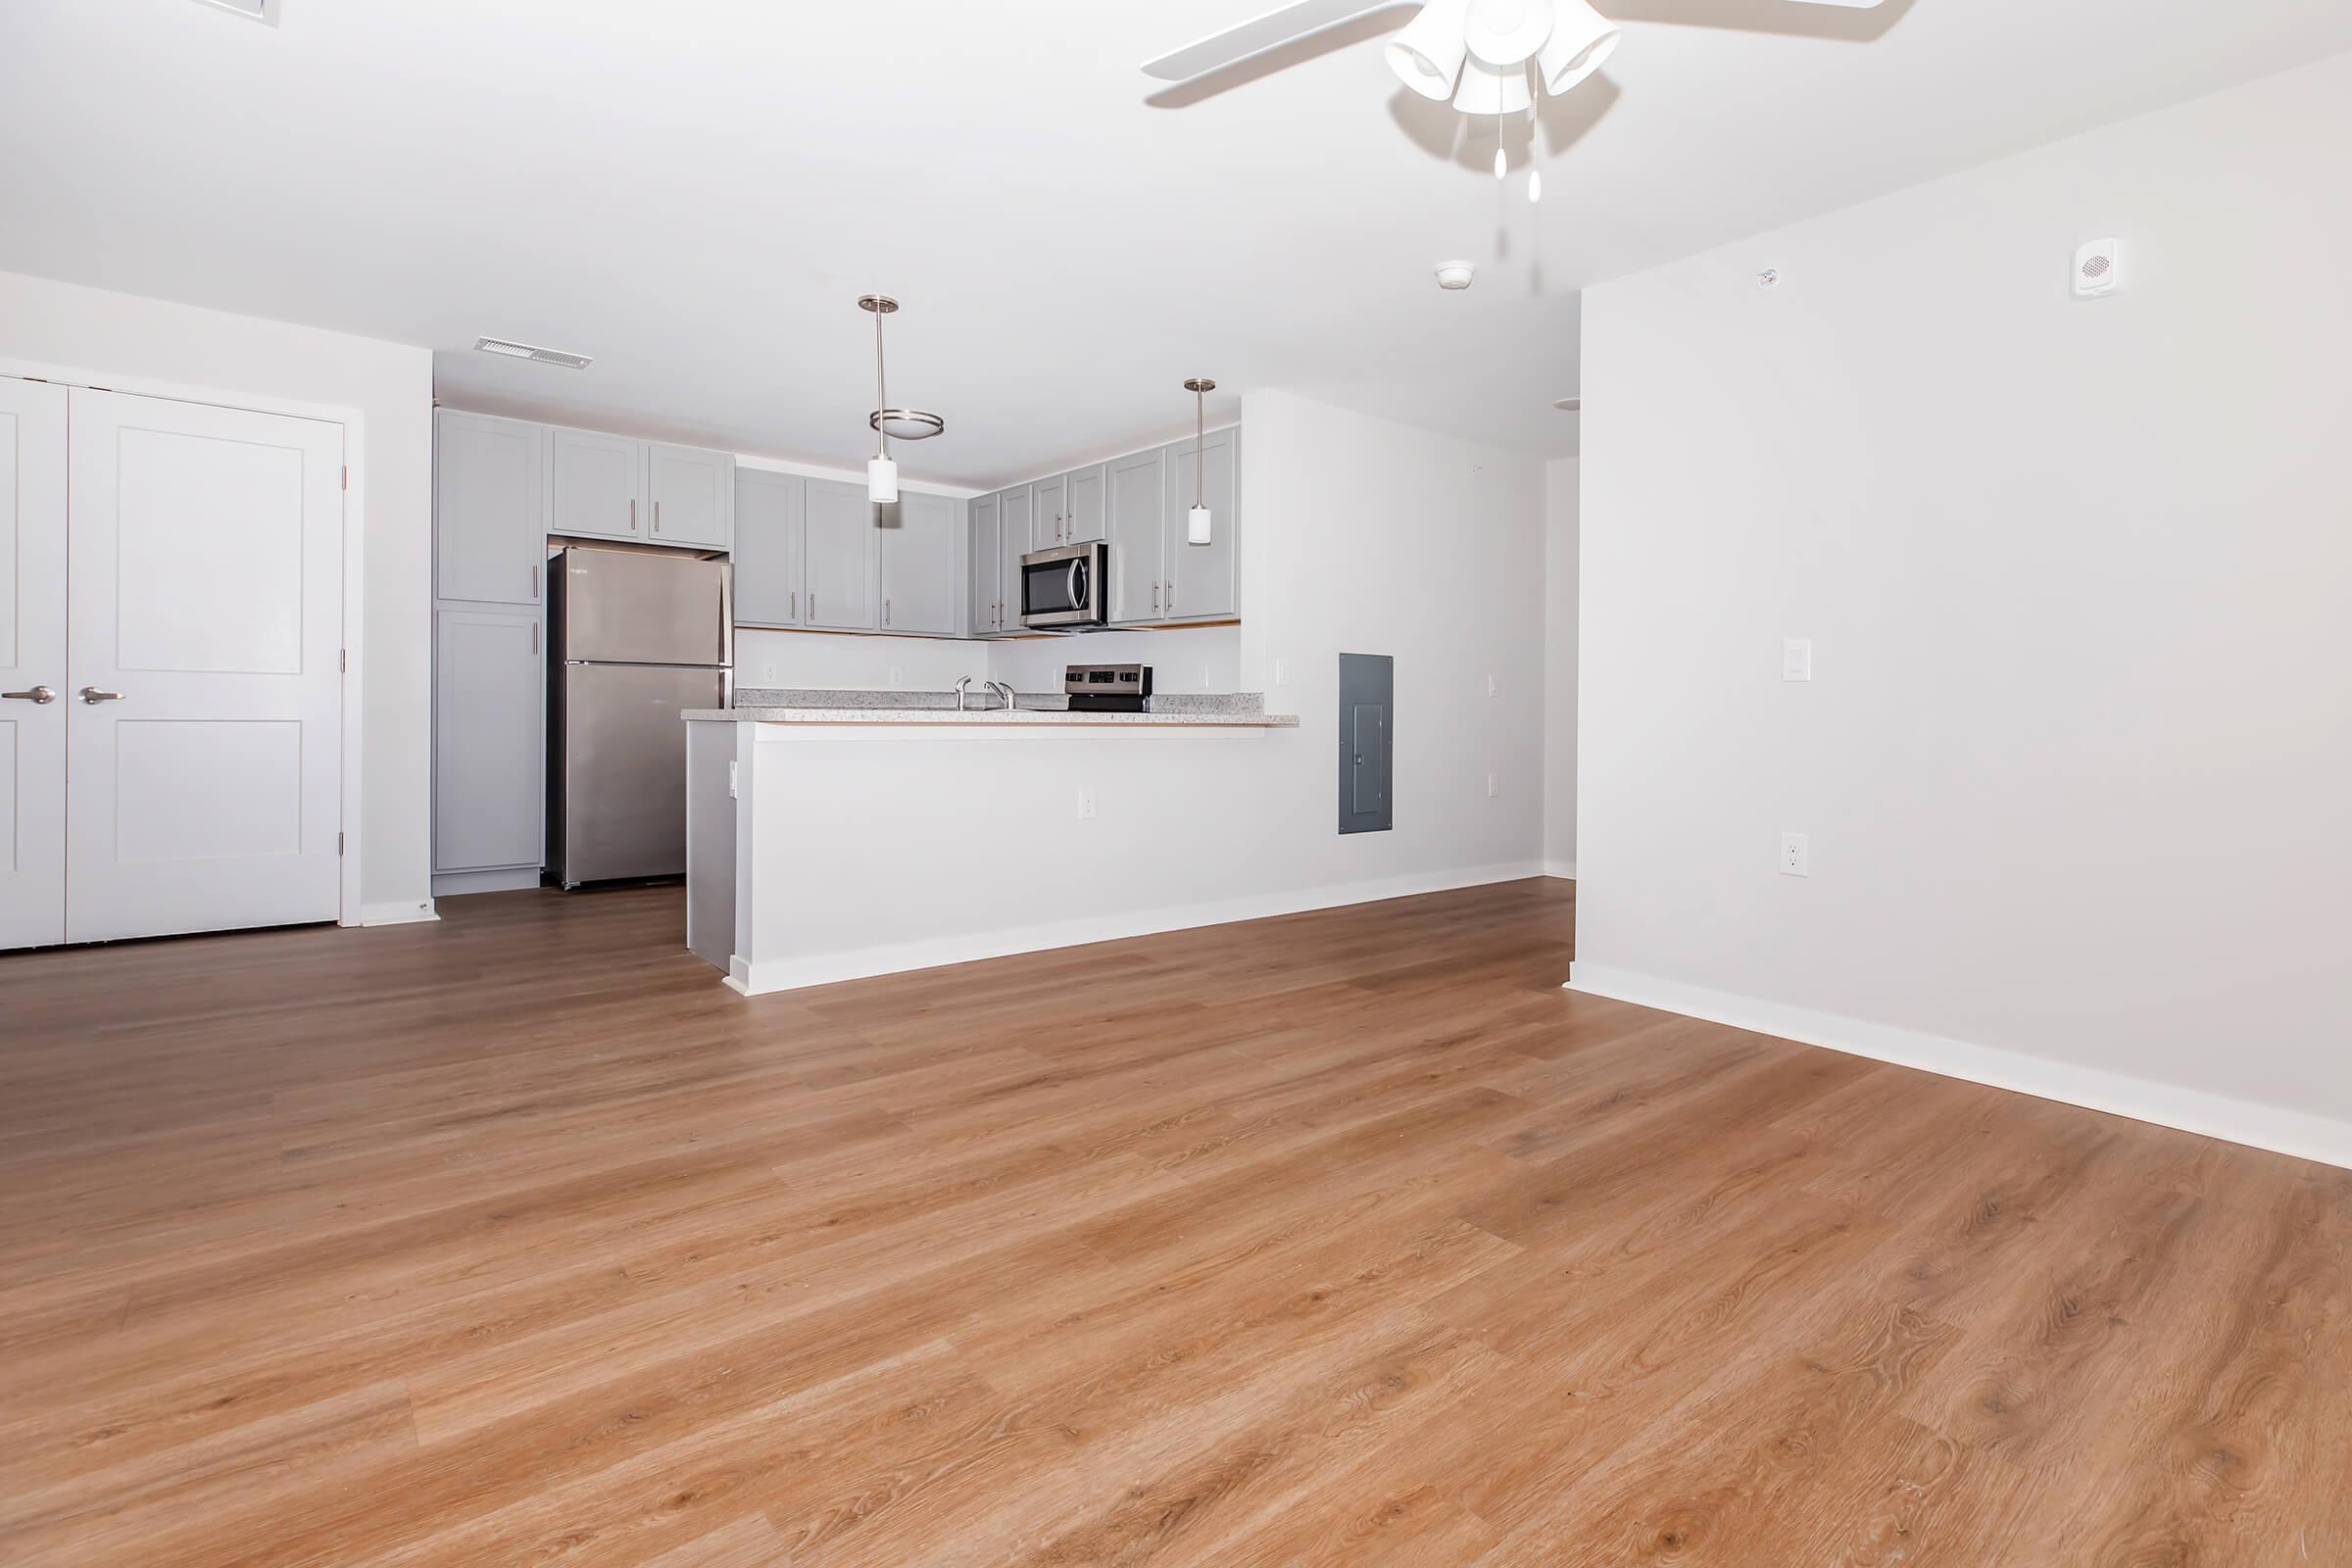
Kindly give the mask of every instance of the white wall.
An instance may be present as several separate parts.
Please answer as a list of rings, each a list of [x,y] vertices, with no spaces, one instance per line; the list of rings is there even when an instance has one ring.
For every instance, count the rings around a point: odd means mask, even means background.
[[[1579,984],[2352,1164],[2352,517],[2343,448],[2352,417],[2352,300],[2333,274],[2352,245],[2343,155],[2352,144],[2352,57],[2338,58],[1593,289],[1585,306]],[[2129,288],[2102,302],[2068,297],[2072,248],[2113,234],[2128,245]],[[1777,667],[1785,635],[1814,639],[1816,680],[1784,685]],[[1774,874],[1781,830],[1811,834],[1812,877]]]
[[[988,677],[1007,682],[1020,692],[1060,693],[1069,664],[1140,662],[1152,666],[1154,691],[1178,694],[1229,693],[1244,689],[1240,681],[1240,628],[1231,624],[1087,633],[1077,637],[1012,638],[988,643]]]
[[[1576,871],[1578,564],[1579,460],[1572,458],[1552,461],[1544,468],[1544,854],[1547,874],[1574,878]]]
[[[273,400],[358,409],[363,422],[364,583],[362,901],[371,917],[414,915],[429,904],[429,750],[431,672],[431,358],[428,350],[0,271],[0,359],[119,379],[120,390],[243,396],[266,408]]]
[[[1266,691],[1269,709],[1301,715],[1302,760],[1275,806],[1296,820],[1298,875],[1338,879],[1457,866],[1541,862],[1543,842],[1544,477],[1539,460],[1343,410],[1279,389],[1245,395],[1242,453],[1240,687]],[[1395,832],[1336,837],[1338,654],[1387,654],[1396,658]],[[1500,795],[1487,797],[1488,774],[1495,775]]]
[[[975,685],[989,677],[988,645],[966,640],[785,631],[738,628],[736,654],[737,686],[863,690],[947,690],[961,675],[969,675]]]

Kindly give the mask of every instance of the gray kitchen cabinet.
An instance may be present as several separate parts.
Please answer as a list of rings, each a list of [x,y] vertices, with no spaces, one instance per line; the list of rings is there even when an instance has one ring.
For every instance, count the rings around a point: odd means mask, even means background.
[[[1068,525],[1066,476],[1037,481],[1030,487],[1033,507],[1031,522],[1032,551],[1053,548],[1067,542],[1066,533]]]
[[[494,611],[445,607],[436,612],[436,643],[433,862],[436,873],[537,867],[543,861],[545,794],[544,650],[542,623],[537,611]]]
[[[1164,503],[1163,452],[1154,449],[1106,464],[1108,568],[1111,581],[1107,614],[1113,622],[1140,623],[1157,619],[1164,587]]]
[[[434,467],[436,548],[435,592],[438,599],[489,604],[535,605],[542,601],[545,553],[548,430],[541,425],[443,409],[436,413]]]
[[[1230,428],[1209,434],[1200,448],[1198,467],[1202,479],[1197,492],[1212,514],[1211,542],[1203,547],[1187,543],[1187,515],[1197,498],[1195,443],[1183,442],[1164,449],[1165,496],[1163,517],[1166,548],[1160,610],[1155,618],[1162,620],[1229,619],[1239,613],[1235,545],[1238,523],[1238,430]]]
[[[556,428],[549,431],[552,502],[546,531],[571,536],[644,542],[648,537],[643,443],[627,437],[587,430]]]
[[[728,453],[655,443],[645,445],[646,477],[645,492],[651,504],[647,539],[658,544],[724,551],[731,549],[735,518],[735,459]]]
[[[739,624],[781,627],[804,624],[803,545],[807,479],[794,475],[742,467],[735,475],[735,511],[733,547],[735,618]]]
[[[876,598],[878,570],[878,536],[873,508],[861,484],[813,479],[807,481],[803,554],[804,625],[842,630],[879,630]]]
[[[999,532],[999,498],[993,495],[976,498],[970,503],[969,587],[968,623],[972,635],[990,635],[1002,630],[1002,561]]]
[[[877,529],[882,630],[911,634],[952,635],[958,631],[957,540],[961,518],[961,505],[947,497],[904,491],[898,504],[882,509]]]
[[[1031,486],[1023,485],[1000,493],[1000,549],[1003,557],[1000,581],[1003,598],[1003,627],[1007,632],[1021,631],[1020,558],[1033,549],[1048,547],[1034,542],[1036,533],[1033,527],[1034,500]]]
[[[1061,481],[1065,511],[1061,543],[1091,542],[1106,538],[1107,465],[1097,465],[1065,475]]]

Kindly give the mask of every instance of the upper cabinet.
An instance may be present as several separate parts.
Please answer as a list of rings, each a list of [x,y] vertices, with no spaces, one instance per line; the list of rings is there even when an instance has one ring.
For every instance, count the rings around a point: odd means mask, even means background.
[[[563,535],[643,542],[647,539],[647,509],[644,491],[644,442],[597,431],[558,428],[549,431],[552,453],[552,510],[546,530]]]
[[[661,444],[596,431],[557,428],[550,431],[552,503],[548,530],[562,535],[724,551],[732,548],[734,515],[734,458],[727,453]]]
[[[738,470],[735,481],[734,604],[738,624],[788,627],[802,625],[803,594],[802,553],[807,480],[793,475],[747,468]]]
[[[808,480],[804,552],[805,625],[833,629],[879,630],[877,592],[878,532],[873,506],[859,483]]]
[[[958,555],[957,542],[962,508],[949,498],[906,491],[895,507],[882,507],[878,529],[881,630],[937,635],[956,635],[959,629]]]
[[[1154,449],[1106,464],[1108,499],[1107,566],[1111,587],[1107,613],[1113,622],[1145,623],[1159,618],[1165,579],[1163,453]]]
[[[1056,547],[1067,542],[1067,487],[1066,476],[1039,481],[1030,486],[1031,504],[1031,550],[1042,550]]]
[[[1165,579],[1160,619],[1187,620],[1232,618],[1238,612],[1235,541],[1238,518],[1238,430],[1230,428],[1208,435],[1199,448],[1197,484],[1195,444],[1182,442],[1162,450],[1165,480]],[[1198,497],[1211,513],[1211,540],[1206,546],[1188,543],[1188,514]]]
[[[1098,465],[1064,475],[1060,481],[1065,507],[1061,544],[1101,541],[1106,537],[1106,484],[1107,465]]]
[[[542,601],[545,555],[548,430],[540,425],[448,410],[437,411],[435,464],[436,597],[443,600],[534,607]]]
[[[970,502],[970,598],[967,612],[968,623],[973,635],[989,635],[1004,630],[1000,533],[999,528],[999,497],[986,495]]]
[[[735,459],[728,453],[651,443],[646,447],[646,491],[650,504],[650,540],[656,543],[719,551],[732,549],[735,519]]]

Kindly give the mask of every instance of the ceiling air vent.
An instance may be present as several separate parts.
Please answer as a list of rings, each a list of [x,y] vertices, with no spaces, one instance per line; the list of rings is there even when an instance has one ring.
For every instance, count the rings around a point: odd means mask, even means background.
[[[244,18],[273,26],[278,24],[281,0],[198,0],[202,4],[228,11]]]
[[[593,362],[591,357],[574,354],[500,339],[480,337],[474,345],[477,350],[502,356],[577,369],[586,368]]]

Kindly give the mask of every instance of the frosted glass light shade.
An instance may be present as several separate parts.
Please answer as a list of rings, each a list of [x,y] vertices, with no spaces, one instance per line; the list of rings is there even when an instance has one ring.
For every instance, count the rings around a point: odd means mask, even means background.
[[[1550,36],[1536,59],[1546,93],[1556,96],[1568,91],[1600,68],[1611,55],[1621,36],[1620,28],[1582,0],[1555,0],[1554,22]]]
[[[1488,116],[1518,114],[1527,110],[1533,100],[1525,65],[1498,69],[1471,57],[1464,65],[1458,89],[1452,100],[1454,107],[1465,114]]]
[[[880,456],[869,460],[867,466],[867,492],[869,501],[878,504],[896,503],[899,499],[898,473],[895,461]]]
[[[1384,46],[1384,54],[1392,70],[1409,90],[1435,101],[1445,102],[1452,93],[1466,54],[1464,22],[1467,0],[1430,0],[1417,17]]]
[[[1189,545],[1205,546],[1212,542],[1212,511],[1203,505],[1197,505],[1189,509],[1187,516],[1187,541]]]

